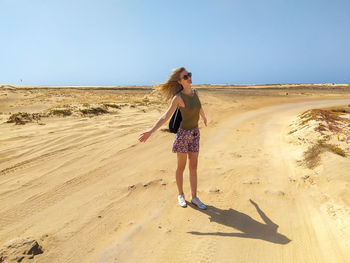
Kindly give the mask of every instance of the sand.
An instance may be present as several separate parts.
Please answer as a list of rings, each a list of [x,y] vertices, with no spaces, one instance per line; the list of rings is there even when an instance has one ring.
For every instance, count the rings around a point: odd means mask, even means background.
[[[316,138],[311,138],[310,129],[294,131],[302,113],[310,109],[350,105],[350,89],[348,85],[318,85],[243,87],[202,85],[197,88],[208,119],[208,127],[200,122],[201,138],[198,173],[198,195],[209,208],[203,212],[190,205],[185,209],[177,206],[177,190],[175,181],[176,155],[171,152],[174,135],[166,131],[166,125],[151,136],[147,143],[139,143],[137,139],[141,132],[151,127],[168,106],[148,87],[23,87],[2,85],[0,91],[0,261],[8,262],[14,258],[21,258],[22,262],[273,262],[350,262],[350,166],[348,144],[343,142],[347,155],[343,157],[328,151],[322,152],[320,164],[311,169],[303,164],[303,154]],[[23,124],[7,123],[11,115],[18,112],[37,113],[39,118],[27,121]],[[184,176],[185,199],[191,200],[187,169]],[[109,113],[83,114],[81,109],[104,108]],[[71,112],[69,116],[55,115],[53,109],[67,109]],[[40,253],[28,248],[35,240],[40,246]]]

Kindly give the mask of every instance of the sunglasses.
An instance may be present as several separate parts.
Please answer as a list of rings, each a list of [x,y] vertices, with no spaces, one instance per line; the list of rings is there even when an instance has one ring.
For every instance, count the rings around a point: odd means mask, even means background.
[[[190,72],[188,72],[188,74],[183,76],[183,79],[186,80],[187,80],[187,79],[192,77],[192,73]]]

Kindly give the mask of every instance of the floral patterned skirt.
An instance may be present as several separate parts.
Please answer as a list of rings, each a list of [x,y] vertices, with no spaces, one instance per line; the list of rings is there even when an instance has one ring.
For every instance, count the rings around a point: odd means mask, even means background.
[[[172,152],[174,153],[179,152],[183,153],[194,152],[199,152],[199,145],[200,135],[199,128],[197,127],[189,130],[185,130],[181,128],[178,129],[173,145]]]

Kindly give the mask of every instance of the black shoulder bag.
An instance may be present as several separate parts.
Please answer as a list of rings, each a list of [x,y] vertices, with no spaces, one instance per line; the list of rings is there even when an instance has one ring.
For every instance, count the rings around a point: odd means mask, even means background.
[[[182,116],[179,107],[177,107],[176,111],[174,113],[169,122],[169,129],[171,133],[177,133],[177,132],[182,120]]]

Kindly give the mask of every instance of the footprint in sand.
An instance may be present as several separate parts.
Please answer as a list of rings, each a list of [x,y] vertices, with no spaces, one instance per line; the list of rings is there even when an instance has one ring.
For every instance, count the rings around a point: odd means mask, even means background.
[[[266,189],[264,193],[267,194],[275,195],[280,196],[285,196],[285,193],[283,191],[277,190],[272,190],[268,189],[267,191]]]
[[[214,193],[218,193],[222,191],[220,189],[216,187],[213,187],[209,189],[209,192]]]

